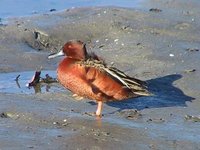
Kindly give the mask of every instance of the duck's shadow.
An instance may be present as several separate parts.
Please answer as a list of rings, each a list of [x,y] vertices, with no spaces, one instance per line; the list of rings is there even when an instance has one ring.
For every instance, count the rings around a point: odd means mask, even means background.
[[[135,109],[140,110],[150,108],[172,107],[177,106],[186,106],[186,102],[189,101],[191,101],[195,98],[190,97],[186,95],[178,88],[173,85],[173,82],[181,78],[182,78],[182,76],[178,74],[171,74],[173,75],[169,75],[162,77],[158,78],[149,80],[146,82],[148,83],[150,92],[155,95],[148,97],[140,97],[117,102],[108,102],[107,105],[114,107],[119,108],[118,112],[124,109]]]

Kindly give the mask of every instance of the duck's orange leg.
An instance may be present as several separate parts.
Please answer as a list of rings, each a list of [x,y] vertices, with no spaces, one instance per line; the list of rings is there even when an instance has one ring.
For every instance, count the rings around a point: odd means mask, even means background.
[[[96,102],[98,103],[96,112],[96,116],[101,116],[102,109],[103,105],[103,102],[101,101]]]

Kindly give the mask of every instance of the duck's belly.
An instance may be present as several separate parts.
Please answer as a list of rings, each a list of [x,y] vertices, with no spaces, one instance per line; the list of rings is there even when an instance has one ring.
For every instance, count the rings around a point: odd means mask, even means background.
[[[86,97],[93,100],[99,100],[103,101],[114,100],[122,100],[128,98],[129,98],[129,92],[123,90],[126,90],[124,89],[119,89],[114,86],[111,84],[109,84],[109,86],[105,84],[104,87],[102,84],[101,87],[103,88],[98,87],[98,83],[94,88],[95,82],[92,84],[91,84],[85,80],[84,81],[84,77],[79,76],[76,74],[69,73],[64,75],[62,73],[58,73],[58,79],[59,81],[63,86],[79,96]],[[105,77],[103,81],[106,81]],[[106,83],[108,83],[107,81]]]
[[[96,99],[96,96],[93,94],[92,89],[87,82],[80,77],[74,74],[69,73],[64,75],[63,75],[59,73],[58,74],[58,79],[59,81],[63,86],[71,91],[76,94],[80,96],[86,97],[92,99]]]

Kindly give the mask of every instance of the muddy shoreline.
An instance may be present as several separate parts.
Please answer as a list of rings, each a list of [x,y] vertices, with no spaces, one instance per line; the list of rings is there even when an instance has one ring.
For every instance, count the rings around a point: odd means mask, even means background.
[[[152,0],[144,3],[142,9],[134,9],[115,7],[97,7],[68,9],[62,12],[56,12],[51,14],[37,15],[26,17],[10,19],[8,24],[0,24],[0,77],[1,81],[0,90],[0,149],[14,149],[18,150],[25,149],[90,149],[94,150],[105,149],[179,149],[192,150],[200,149],[200,131],[199,127],[200,123],[199,119],[200,95],[199,61],[200,55],[200,30],[199,9],[200,3],[196,0],[189,1],[181,0],[174,1],[168,0],[164,2]],[[100,120],[86,115],[85,112],[90,112],[96,110],[96,104],[86,99],[82,101],[77,101],[73,99],[70,92],[57,85],[45,85],[37,92],[32,89],[28,89],[24,85],[34,71],[42,67],[42,70],[55,76],[55,72],[57,65],[61,58],[48,61],[47,57],[50,53],[59,50],[65,42],[72,39],[79,39],[85,42],[89,51],[93,51],[105,59],[108,64],[112,64],[130,75],[147,81],[154,96],[127,100],[119,103],[111,102],[105,104],[103,111],[104,117]],[[20,91],[15,83],[14,78],[20,74]],[[51,90],[46,90],[47,86]]]

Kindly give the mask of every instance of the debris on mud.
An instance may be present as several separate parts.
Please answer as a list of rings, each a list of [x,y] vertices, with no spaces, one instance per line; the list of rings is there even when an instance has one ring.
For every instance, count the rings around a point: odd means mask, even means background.
[[[0,115],[1,118],[9,118],[6,112],[2,112]]]
[[[49,39],[48,41],[49,37],[48,39],[48,34],[45,33],[40,31],[35,30],[34,32],[33,30],[34,37],[36,41],[35,42],[36,49],[37,47],[39,51],[40,49],[41,51],[40,46],[41,45],[45,47],[48,48],[49,44]]]
[[[119,112],[120,115],[125,118],[130,120],[134,120],[138,119],[142,117],[142,115],[138,110],[134,110],[130,109],[131,110],[127,109],[125,110],[123,110]]]
[[[45,78],[40,77],[41,73],[41,71],[36,71],[30,82],[27,84],[27,87],[29,87],[33,86],[34,87],[40,83],[47,83],[45,84],[56,83],[57,81],[57,79],[52,77],[47,74],[46,73]]]
[[[162,12],[162,10],[157,8],[153,8],[149,9],[150,12],[154,12],[159,13],[157,12]]]
[[[19,117],[19,115],[11,112],[4,112],[0,113],[0,118],[5,118],[18,119]]]
[[[151,118],[147,120],[147,122],[160,123],[162,123],[166,121],[162,118],[152,118],[154,119]]]
[[[102,48],[106,45],[100,45],[99,48]]]
[[[191,73],[196,71],[196,69],[187,69],[189,70],[184,70],[184,73]]]
[[[47,74],[46,73],[45,78],[41,78],[41,81],[39,82],[47,83],[48,84],[57,82],[57,79],[52,77]]]
[[[48,11],[52,12],[57,10],[53,8]]]
[[[186,121],[199,122],[200,122],[200,116],[195,116],[189,115],[185,115],[185,117],[184,117]]]
[[[97,137],[103,137],[101,138],[106,137],[112,136],[111,135],[111,133],[109,132],[104,131],[97,129],[91,129],[92,136],[93,135]]]
[[[59,128],[65,127],[71,124],[71,122],[70,122],[66,119],[61,120],[63,121],[54,121],[53,124],[54,125],[58,126],[56,127]]]
[[[25,39],[26,44],[27,44],[31,47],[40,51],[41,50],[49,50],[53,52],[57,52],[62,46],[61,41],[58,40],[52,37],[46,33],[42,31],[35,29],[32,32],[31,30],[32,34],[32,39]]]
[[[199,51],[199,49],[197,48],[187,48],[186,51],[192,52]]]

